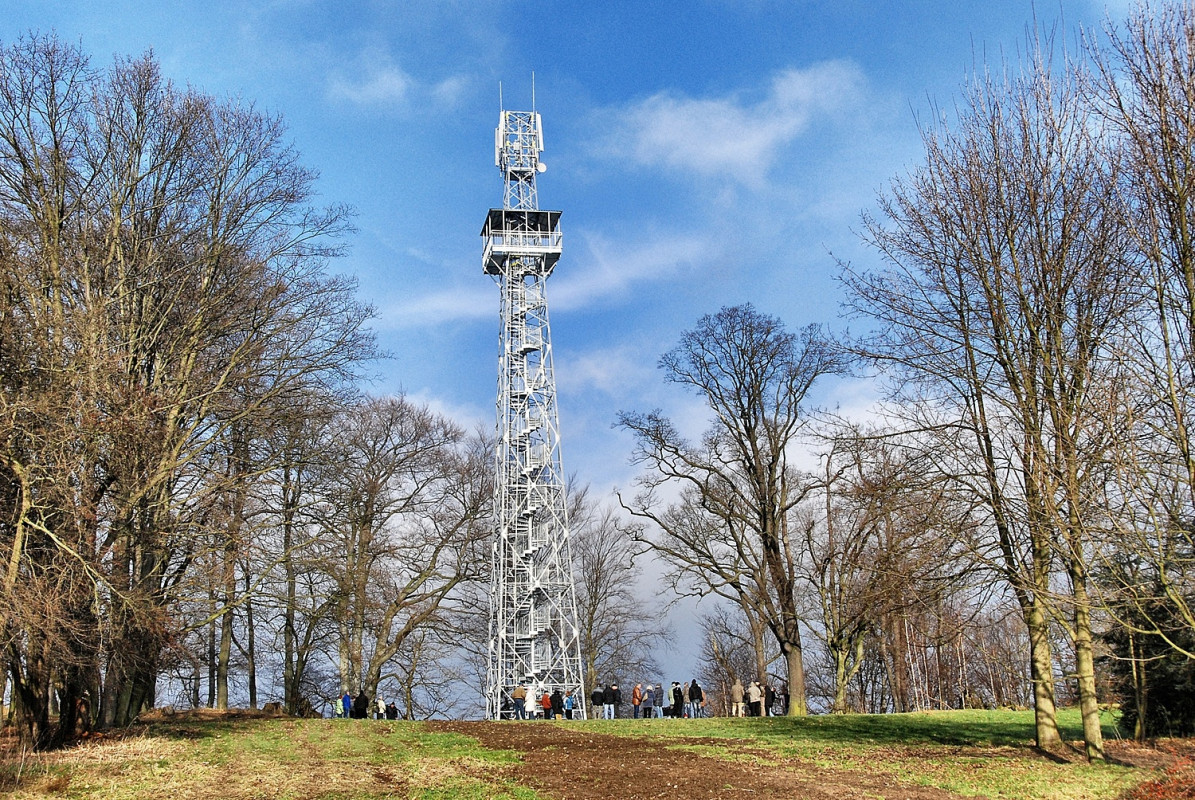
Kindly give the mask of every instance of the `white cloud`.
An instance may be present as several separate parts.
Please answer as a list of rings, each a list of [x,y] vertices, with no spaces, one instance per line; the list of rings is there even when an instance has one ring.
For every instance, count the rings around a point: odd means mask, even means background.
[[[327,95],[331,99],[366,107],[404,107],[426,100],[442,107],[453,107],[465,96],[468,85],[467,79],[460,76],[452,76],[433,82],[420,80],[404,69],[388,53],[371,47],[363,52],[347,67],[333,72],[328,80]]]
[[[327,92],[331,98],[345,100],[356,105],[400,105],[405,102],[414,84],[413,79],[397,65],[390,62],[388,57],[374,53],[366,53],[359,58],[357,70],[350,76],[335,73],[330,80]]]
[[[623,397],[630,388],[648,385],[658,380],[655,360],[659,354],[647,355],[637,347],[624,345],[614,348],[594,350],[573,355],[569,358],[566,369],[557,371],[558,387],[560,391],[590,397],[594,391],[613,397]]]
[[[475,320],[485,318],[497,318],[498,300],[491,285],[483,284],[475,288],[455,288],[406,298],[390,305],[380,304],[380,327],[391,330],[415,327],[425,327],[465,320]]]
[[[419,405],[425,406],[435,413],[453,421],[472,432],[477,429],[488,430],[493,427],[495,412],[492,404],[482,405],[457,403],[435,394],[426,388],[406,394],[408,400]]]
[[[596,300],[613,296],[627,301],[627,290],[632,284],[665,281],[703,262],[709,256],[711,245],[699,237],[682,234],[665,234],[636,240],[622,237],[612,240],[600,234],[585,231],[577,236],[580,241],[580,254],[567,258],[549,290],[553,308],[566,309],[588,307]]]
[[[761,185],[779,152],[819,119],[858,107],[864,96],[865,80],[859,67],[849,61],[827,61],[805,69],[789,69],[774,76],[765,96],[757,102],[746,102],[738,96],[693,98],[662,93],[649,97],[617,115],[618,121],[606,149],[626,155],[627,147],[633,159],[640,164],[706,176],[720,176],[749,185]]]
[[[449,106],[457,105],[464,95],[470,83],[464,76],[453,76],[440,81],[430,88],[432,97],[442,105]]]
[[[628,291],[633,285],[665,281],[706,261],[711,251],[711,244],[696,238],[678,234],[670,234],[637,241],[613,241],[596,234],[582,234],[577,237],[579,254],[561,261],[562,267],[549,279],[548,292],[550,305],[554,312],[577,309],[591,309],[596,301],[616,298],[620,306],[635,299]],[[492,283],[482,282],[465,287],[461,286],[404,297],[393,302],[374,299],[380,310],[379,328],[392,330],[495,318],[498,312],[498,298]]]

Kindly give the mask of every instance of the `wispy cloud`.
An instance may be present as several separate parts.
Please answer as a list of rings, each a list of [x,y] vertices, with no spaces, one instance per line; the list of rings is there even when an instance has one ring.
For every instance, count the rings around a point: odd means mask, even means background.
[[[667,93],[656,94],[620,112],[607,148],[626,154],[627,148],[636,163],[708,177],[719,176],[750,185],[761,185],[779,152],[819,119],[857,106],[865,95],[865,78],[858,66],[845,60],[826,61],[804,69],[789,69],[774,75],[763,97],[753,103],[736,94],[722,97],[697,98]]]
[[[392,304],[380,304],[380,328],[392,330],[419,327],[496,317],[498,301],[492,286],[482,284],[476,288],[456,288],[408,297]]]
[[[452,76],[433,81],[421,80],[402,67],[388,52],[377,48],[369,48],[361,53],[349,64],[333,72],[328,79],[326,94],[331,99],[362,107],[402,108],[417,102],[428,101],[442,107],[455,105],[464,96],[468,83],[464,77]]]
[[[560,276],[554,280],[551,297],[554,308],[577,308],[589,306],[594,302],[612,297],[624,298],[630,285],[668,280],[692,268],[708,255],[712,245],[699,236],[680,233],[641,234],[614,239],[595,232],[585,232],[574,238],[574,248]]]
[[[632,345],[624,345],[613,348],[589,350],[570,356],[567,369],[558,371],[558,385],[561,391],[591,396],[591,392],[599,392],[612,397],[622,397],[630,387],[650,386],[656,379],[656,359],[659,354],[647,353]]]
[[[352,76],[338,75],[331,77],[328,88],[329,96],[335,99],[342,99],[357,105],[393,105],[402,104],[407,98],[413,83],[409,75],[395,65],[373,65]]]

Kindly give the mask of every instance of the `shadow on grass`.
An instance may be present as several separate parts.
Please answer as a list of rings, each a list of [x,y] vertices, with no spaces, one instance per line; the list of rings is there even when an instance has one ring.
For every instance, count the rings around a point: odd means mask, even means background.
[[[266,727],[282,721],[293,721],[299,718],[275,716],[249,711],[237,711],[219,712],[205,709],[169,715],[155,713],[142,716],[125,731],[132,733],[149,732],[156,736],[168,739],[197,740],[218,738],[234,733],[242,732],[255,727]],[[111,734],[119,735],[121,731],[117,730]],[[357,721],[345,721],[346,725]]]
[[[904,745],[927,744],[966,747],[1031,747],[1034,743],[1034,720],[1032,711],[967,711],[918,712],[901,714],[863,715],[857,714],[813,716],[798,718],[777,717],[758,719],[725,720],[710,727],[727,728],[726,733],[733,735],[733,731],[759,739],[797,739],[813,743],[849,745],[854,743]],[[1082,724],[1077,712],[1063,711],[1058,719],[1063,741],[1082,740]],[[1105,714],[1104,737],[1113,738],[1117,736],[1113,719]]]

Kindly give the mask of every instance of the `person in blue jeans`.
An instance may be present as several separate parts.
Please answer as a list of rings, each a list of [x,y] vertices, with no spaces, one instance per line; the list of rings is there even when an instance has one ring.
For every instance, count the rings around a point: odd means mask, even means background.
[[[689,718],[697,718],[703,714],[704,698],[702,688],[699,686],[696,678],[693,678],[689,686]]]
[[[514,706],[515,719],[520,720],[527,720],[526,707],[526,701],[527,691],[524,686],[519,685],[512,691],[511,696]]]

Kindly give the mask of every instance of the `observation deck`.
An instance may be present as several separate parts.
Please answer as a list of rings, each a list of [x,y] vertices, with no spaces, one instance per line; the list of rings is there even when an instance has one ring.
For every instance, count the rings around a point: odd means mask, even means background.
[[[490,275],[502,275],[506,272],[505,264],[510,258],[531,257],[542,259],[542,275],[546,277],[551,274],[562,252],[562,236],[559,226],[561,211],[497,209],[491,208],[488,213],[481,235],[484,239],[483,263],[484,273]]]

